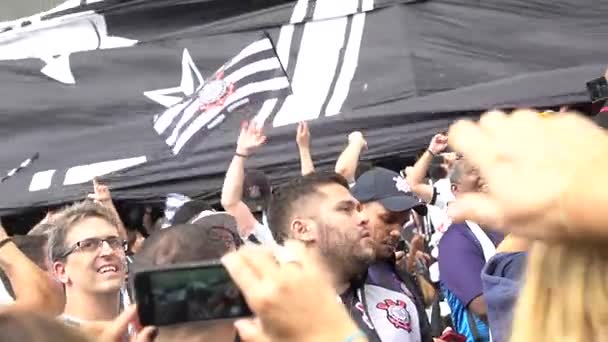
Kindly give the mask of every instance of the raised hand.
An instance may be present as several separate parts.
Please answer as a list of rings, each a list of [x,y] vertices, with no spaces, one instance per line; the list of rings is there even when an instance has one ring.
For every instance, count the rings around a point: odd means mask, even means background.
[[[88,198],[91,199],[100,204],[105,205],[112,203],[111,193],[107,185],[99,183],[97,179],[93,179],[93,183],[94,193],[88,195]]]
[[[448,144],[448,137],[445,135],[440,133],[433,136],[429,145],[429,149],[433,154],[437,155],[444,151],[447,148]]]
[[[261,127],[257,127],[253,122],[244,122],[241,127],[240,134],[237,141],[237,153],[245,155],[249,155],[251,153],[265,142],[266,138]]]
[[[343,341],[358,330],[341,303],[336,300],[336,294],[329,275],[322,267],[317,256],[300,243],[288,241],[280,254],[268,247],[260,246],[246,246],[223,257],[222,261],[235,282],[240,288],[250,308],[256,315],[257,319],[246,319],[237,321],[235,325],[246,341]]]
[[[349,144],[358,144],[360,148],[365,149],[367,149],[367,142],[364,137],[362,133],[359,131],[354,131],[348,135],[348,140]]]
[[[478,167],[488,186],[488,193],[465,194],[448,207],[449,214],[456,222],[468,219],[493,228],[509,231],[521,236],[535,238],[551,238],[562,237],[582,224],[576,220],[567,220],[566,213],[575,212],[581,201],[585,202],[584,192],[590,189],[579,189],[581,182],[590,177],[588,171],[608,153],[608,141],[606,133],[592,122],[575,113],[556,113],[548,117],[540,117],[536,111],[522,110],[509,115],[496,111],[484,114],[478,123],[466,120],[455,123],[449,131],[450,145]]]
[[[303,121],[298,124],[296,137],[296,141],[299,147],[302,148],[309,148],[310,142],[310,133],[307,122]]]
[[[130,337],[130,342],[153,342],[159,331],[154,327],[146,327],[142,329],[139,323],[136,307],[135,305],[131,305],[122,312],[114,321],[105,323],[93,323],[98,325],[95,329],[102,331],[97,341],[100,342],[120,342],[124,341],[124,337],[127,333],[129,325],[132,324],[137,330],[136,335]],[[87,330],[94,331],[95,327],[92,326]]]

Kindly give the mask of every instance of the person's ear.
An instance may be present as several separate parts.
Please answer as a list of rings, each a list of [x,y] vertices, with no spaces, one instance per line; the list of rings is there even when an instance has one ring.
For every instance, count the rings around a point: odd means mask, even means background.
[[[450,188],[453,194],[456,194],[458,191],[458,187],[457,185],[452,183],[450,186]]]
[[[66,266],[64,263],[60,262],[54,262],[53,265],[53,271],[55,276],[61,283],[65,285],[69,283],[69,277],[67,273]]]
[[[316,223],[312,220],[308,219],[296,218],[291,222],[290,230],[292,235],[294,239],[307,243],[317,241],[317,231],[318,231]]]

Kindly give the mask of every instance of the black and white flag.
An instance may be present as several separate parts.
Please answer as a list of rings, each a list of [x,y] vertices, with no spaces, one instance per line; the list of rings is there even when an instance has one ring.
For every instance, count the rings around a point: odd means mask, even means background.
[[[261,105],[265,100],[284,97],[288,96],[291,92],[289,80],[274,49],[272,42],[268,36],[264,37],[250,44],[217,71],[191,94],[156,117],[154,121],[154,128],[170,148],[174,154],[180,153],[191,142],[205,136],[209,131],[223,122],[227,116],[244,106]]]

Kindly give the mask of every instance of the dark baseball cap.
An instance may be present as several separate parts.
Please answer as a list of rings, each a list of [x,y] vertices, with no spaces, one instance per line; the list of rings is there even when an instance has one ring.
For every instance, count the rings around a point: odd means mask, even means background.
[[[249,208],[254,213],[263,211],[266,207],[270,199],[271,193],[271,188],[269,179],[261,170],[250,169],[245,171],[245,177],[243,187],[243,191],[242,200]]]
[[[359,202],[364,203],[378,201],[388,210],[392,212],[399,212],[411,209],[415,210],[419,215],[426,215],[427,211],[426,205],[420,202],[418,198],[412,193],[410,188],[405,179],[395,172],[384,168],[376,167],[364,173],[356,180],[356,184],[352,187],[351,191],[353,195]]]

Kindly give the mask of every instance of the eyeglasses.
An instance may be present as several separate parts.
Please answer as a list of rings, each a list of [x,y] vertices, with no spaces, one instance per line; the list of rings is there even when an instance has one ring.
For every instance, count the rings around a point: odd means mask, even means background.
[[[102,248],[103,243],[106,242],[112,250],[119,250],[126,251],[128,246],[128,241],[123,240],[116,236],[111,236],[104,238],[97,238],[97,237],[85,239],[77,242],[69,248],[66,252],[61,255],[62,258],[65,258],[76,251],[87,252],[95,252]]]

